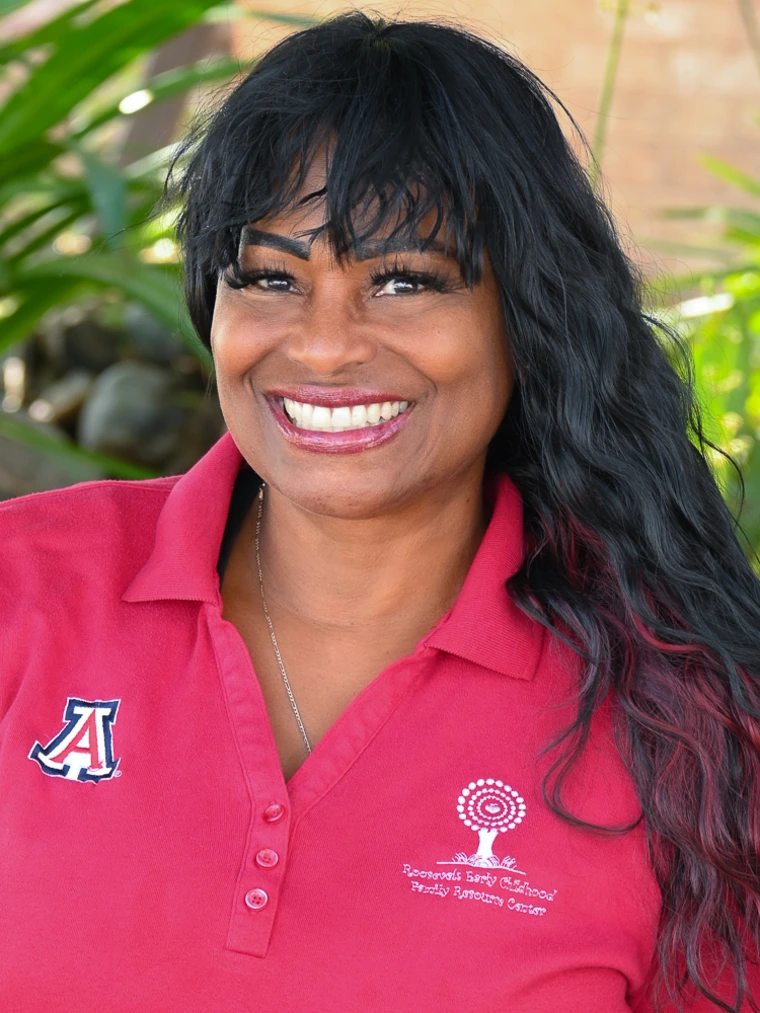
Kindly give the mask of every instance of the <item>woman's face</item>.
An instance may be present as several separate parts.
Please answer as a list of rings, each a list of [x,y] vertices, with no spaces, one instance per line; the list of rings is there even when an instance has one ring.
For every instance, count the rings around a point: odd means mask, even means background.
[[[255,223],[242,248],[241,265],[247,275],[264,274],[239,291],[220,278],[211,335],[221,406],[230,432],[248,463],[278,491],[303,509],[340,518],[376,516],[480,475],[487,447],[505,411],[514,382],[498,287],[487,256],[482,280],[470,291],[461,279],[456,260],[442,249],[420,252],[412,248],[380,255],[376,248],[357,251],[339,268],[322,235],[310,246],[298,233],[324,223],[323,203],[312,200],[293,212]],[[310,194],[324,186],[324,171],[312,166],[303,191]],[[419,229],[421,238],[430,230],[434,216]]]

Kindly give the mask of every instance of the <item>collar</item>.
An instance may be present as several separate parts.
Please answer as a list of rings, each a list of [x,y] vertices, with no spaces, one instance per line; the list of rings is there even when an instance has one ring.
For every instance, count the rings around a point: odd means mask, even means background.
[[[507,592],[504,582],[520,568],[524,553],[522,496],[511,478],[505,472],[493,472],[487,475],[485,489],[486,500],[493,508],[490,521],[459,594],[451,610],[425,639],[427,644],[508,676],[530,681],[535,676],[543,644],[544,627],[521,611],[512,601]]]
[[[493,507],[491,519],[460,592],[452,608],[423,641],[427,645],[515,678],[530,680],[534,677],[543,641],[543,627],[520,611],[508,596],[504,581],[518,569],[523,557],[523,513],[520,492],[506,473],[490,473],[485,491]],[[173,485],[159,515],[154,546],[150,556],[121,597],[127,603],[161,600],[194,600],[220,604],[216,565],[227,517],[233,486],[244,459],[228,431],[198,462]]]
[[[158,517],[154,547],[150,556],[121,597],[126,602],[142,602],[156,600],[196,600],[218,604],[220,600],[216,567],[234,484],[243,459],[229,432],[226,432],[194,466],[179,478],[171,489]]]

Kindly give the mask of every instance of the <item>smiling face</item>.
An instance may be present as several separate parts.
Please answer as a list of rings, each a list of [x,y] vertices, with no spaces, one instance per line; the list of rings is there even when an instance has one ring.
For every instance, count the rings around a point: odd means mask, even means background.
[[[271,485],[302,509],[338,517],[371,517],[452,487],[452,483],[481,479],[487,446],[505,412],[514,384],[498,286],[486,254],[482,280],[470,291],[462,280],[456,259],[441,247],[421,252],[413,247],[380,254],[383,230],[339,267],[322,233],[311,245],[299,235],[324,223],[323,201],[311,200],[291,212],[259,222],[245,232],[239,260],[246,284],[239,289],[220,278],[211,335],[221,406],[231,434],[247,461]],[[325,171],[315,162],[305,179],[304,194],[324,188]],[[422,239],[432,227],[434,212],[419,230]]]

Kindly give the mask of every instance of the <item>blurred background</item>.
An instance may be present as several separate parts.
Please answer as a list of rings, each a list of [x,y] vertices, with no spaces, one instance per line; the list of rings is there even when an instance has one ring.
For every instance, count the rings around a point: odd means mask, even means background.
[[[99,477],[138,478],[186,471],[224,431],[206,350],[198,344],[181,302],[180,266],[173,237],[174,209],[153,213],[174,148],[195,116],[214,106],[262,52],[288,33],[348,7],[345,2],[219,2],[212,0],[0,0],[0,499]],[[757,551],[760,543],[760,0],[514,0],[378,3],[352,6],[400,17],[450,19],[485,35],[518,55],[552,88],[584,131],[602,170],[594,179],[618,220],[624,244],[645,277],[647,306],[676,326],[691,341],[709,438],[738,464],[746,488],[740,523]],[[737,471],[721,454],[711,451],[710,464],[733,511],[740,509],[741,485]]]

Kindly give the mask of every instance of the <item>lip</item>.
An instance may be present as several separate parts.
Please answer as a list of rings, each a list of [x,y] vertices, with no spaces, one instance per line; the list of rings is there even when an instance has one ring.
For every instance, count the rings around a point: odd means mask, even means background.
[[[404,412],[391,419],[373,426],[342,432],[329,432],[314,430],[303,430],[293,425],[282,407],[280,398],[286,396],[290,398],[291,394],[277,395],[269,392],[266,397],[276,424],[282,434],[289,443],[302,449],[324,453],[353,453],[375,448],[387,443],[405,427],[414,407],[411,403]],[[349,404],[363,404],[376,402],[353,401],[329,402],[313,400],[309,403],[337,407]],[[346,393],[342,390],[341,397]]]
[[[389,393],[357,388],[332,388],[321,386],[296,385],[264,391],[267,398],[286,398],[302,403],[308,403],[330,408],[398,401],[411,400],[397,393]]]

